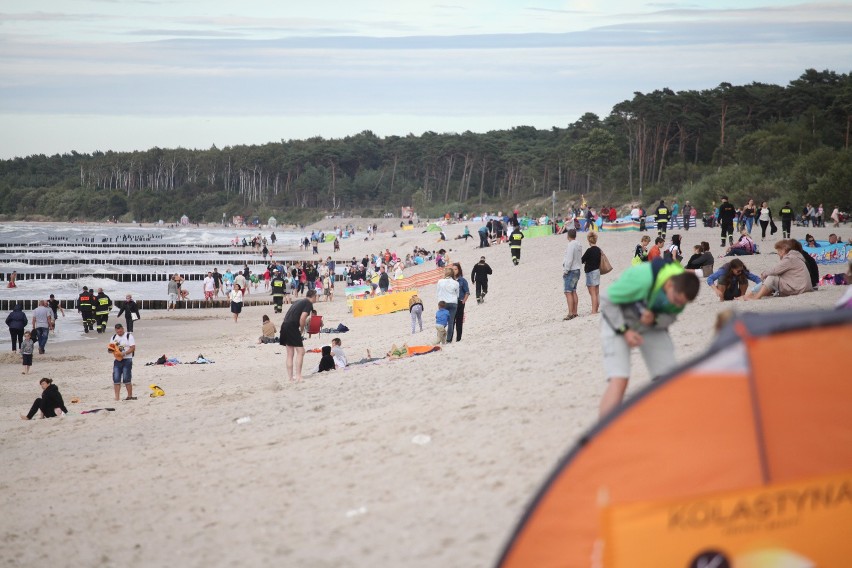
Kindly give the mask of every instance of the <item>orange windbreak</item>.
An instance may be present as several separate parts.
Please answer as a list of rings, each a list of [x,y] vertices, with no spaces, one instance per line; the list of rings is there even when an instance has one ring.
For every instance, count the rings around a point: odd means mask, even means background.
[[[849,349],[852,344],[852,325],[781,334],[749,340],[749,348],[765,434],[770,482],[792,481],[813,476],[852,470],[852,371],[850,367]]]
[[[559,473],[519,532],[502,566],[509,568],[562,566],[591,567],[595,542],[601,535],[601,511],[603,506],[649,500],[670,499],[755,485],[761,482],[760,470],[749,389],[744,374],[686,373],[661,386],[626,409],[575,455],[569,466]]]

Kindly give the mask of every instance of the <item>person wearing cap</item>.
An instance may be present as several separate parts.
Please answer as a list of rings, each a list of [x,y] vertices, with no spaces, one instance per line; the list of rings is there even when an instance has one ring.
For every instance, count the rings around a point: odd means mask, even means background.
[[[721,228],[721,245],[724,249],[726,245],[726,235],[728,242],[728,246],[733,246],[733,225],[736,214],[736,210],[732,204],[728,202],[727,196],[722,196],[718,214],[718,218]]]
[[[493,272],[491,267],[486,262],[485,256],[482,256],[477,264],[475,264],[471,272],[471,280],[475,285],[475,290],[477,303],[481,304],[488,292],[488,278]]]
[[[133,327],[134,321],[141,318],[138,306],[133,299],[131,294],[127,294],[124,303],[121,307],[117,315],[120,318],[124,313],[126,324],[126,328],[128,332],[133,332]]]
[[[114,387],[114,393],[116,401],[120,400],[121,384],[125,385],[127,396],[125,400],[137,400],[133,395],[132,382],[132,368],[133,356],[135,352],[135,340],[132,333],[126,332],[123,324],[119,323],[114,325],[115,332],[110,342],[115,345],[115,350],[119,353],[113,362],[113,371],[112,375]]]

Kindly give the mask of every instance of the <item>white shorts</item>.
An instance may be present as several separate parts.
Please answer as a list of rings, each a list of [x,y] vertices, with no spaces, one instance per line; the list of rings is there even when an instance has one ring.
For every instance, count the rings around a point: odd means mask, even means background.
[[[674,347],[669,334],[667,330],[644,330],[642,334],[643,342],[639,349],[645,362],[651,377],[656,378],[665,374],[675,366]],[[616,333],[602,317],[601,322],[601,334],[604,365],[607,380],[614,378],[630,378],[630,349],[624,337]]]
[[[172,303],[178,301],[178,294],[172,293],[170,293],[169,296],[169,302]]]

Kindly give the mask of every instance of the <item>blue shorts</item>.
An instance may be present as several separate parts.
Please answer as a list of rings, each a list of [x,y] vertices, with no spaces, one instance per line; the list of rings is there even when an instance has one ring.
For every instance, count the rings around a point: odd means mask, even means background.
[[[600,286],[600,270],[598,269],[593,271],[586,273],[586,287],[596,286]]]
[[[113,370],[113,380],[114,384],[130,384],[132,381],[132,366],[133,358],[125,359],[121,361],[115,360]]]
[[[564,292],[576,292],[577,285],[579,281],[580,277],[580,271],[578,268],[577,270],[573,270],[563,274]]]

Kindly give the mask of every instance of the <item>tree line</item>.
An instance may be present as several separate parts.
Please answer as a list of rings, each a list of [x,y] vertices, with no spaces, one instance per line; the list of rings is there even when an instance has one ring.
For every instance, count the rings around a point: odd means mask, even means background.
[[[852,207],[852,159],[849,152],[852,123],[852,75],[809,69],[786,86],[758,83],[736,86],[725,82],[708,90],[676,92],[666,88],[647,93],[635,92],[632,98],[616,104],[604,119],[590,112],[568,126],[541,130],[526,125],[483,133],[425,133],[418,135],[377,137],[371,130],[340,139],[313,138],[200,150],[153,148],[145,151],[76,153],[49,156],[37,155],[0,161],[0,214],[7,218],[35,218],[100,220],[110,218],[141,221],[173,220],[185,213],[194,221],[220,221],[223,215],[276,216],[283,220],[307,219],[328,212],[376,214],[410,205],[425,214],[443,211],[476,211],[544,200],[555,191],[562,206],[581,193],[594,204],[649,203],[664,196],[690,200],[700,208],[707,208],[725,192],[736,204],[749,198],[798,204],[808,201]]]

